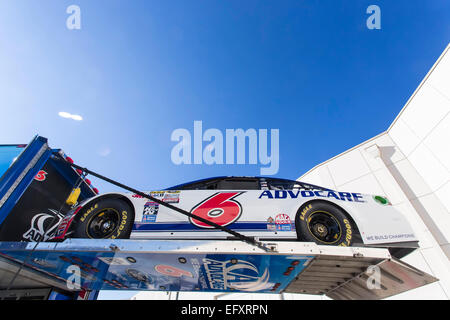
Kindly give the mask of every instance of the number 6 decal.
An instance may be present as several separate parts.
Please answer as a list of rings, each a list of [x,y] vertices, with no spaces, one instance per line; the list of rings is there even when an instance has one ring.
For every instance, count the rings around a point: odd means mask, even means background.
[[[242,208],[239,202],[232,199],[244,192],[221,192],[213,195],[197,205],[191,210],[191,213],[198,216],[220,225],[225,226],[230,224],[239,219],[242,212]],[[190,217],[189,219],[191,223],[201,228],[215,228],[209,225],[205,223]]]

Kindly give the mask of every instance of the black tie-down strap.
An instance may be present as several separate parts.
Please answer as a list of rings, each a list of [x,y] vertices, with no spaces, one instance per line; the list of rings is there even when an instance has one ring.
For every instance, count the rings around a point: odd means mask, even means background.
[[[221,230],[230,234],[234,236],[238,239],[245,242],[258,247],[266,251],[272,251],[274,250],[266,246],[262,243],[250,237],[248,237],[226,227],[220,225],[208,220],[193,214],[187,211],[163,201],[153,197],[147,194],[130,187],[87,169],[73,163],[68,162],[58,157],[56,158],[60,161],[63,161],[73,167],[73,168],[78,169],[86,173],[86,174],[90,174],[98,178],[143,197],[182,214],[186,216],[190,217],[207,224],[213,227]]]

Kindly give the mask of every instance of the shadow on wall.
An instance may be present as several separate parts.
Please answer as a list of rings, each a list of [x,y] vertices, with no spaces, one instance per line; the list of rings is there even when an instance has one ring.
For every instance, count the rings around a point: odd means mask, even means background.
[[[432,233],[435,238],[439,244],[446,243],[447,239],[433,220],[424,206],[418,201],[411,201],[418,199],[418,197],[398,170],[394,163],[391,160],[391,159],[395,152],[395,147],[380,147],[381,157],[387,168],[389,172],[392,176],[415,210],[421,218],[427,227]],[[450,257],[450,253],[443,250],[449,259]],[[416,172],[417,178],[423,180],[421,176]],[[422,182],[425,184],[425,181]]]

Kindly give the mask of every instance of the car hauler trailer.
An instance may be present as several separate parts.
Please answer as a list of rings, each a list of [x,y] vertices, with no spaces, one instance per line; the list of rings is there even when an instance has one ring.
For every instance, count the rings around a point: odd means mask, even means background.
[[[130,290],[224,292],[297,293],[326,295],[334,299],[380,299],[425,285],[437,279],[391,256],[388,249],[376,248],[321,246],[312,243],[292,242],[260,242],[193,240],[120,240],[68,239],[61,243],[47,242],[62,217],[72,207],[67,202],[73,191],[78,189],[79,194],[78,201],[94,196],[98,191],[90,185],[83,170],[75,170],[72,166],[73,161],[60,150],[50,148],[45,138],[36,136],[29,145],[8,145],[0,148],[0,297],[9,299],[32,298],[56,299],[80,297],[94,299],[98,290]]]
[[[69,164],[73,161],[62,150],[49,148],[46,138],[35,136],[29,144],[20,144],[0,145],[0,242],[11,241],[15,242],[30,241],[34,243],[48,240],[62,218],[70,207],[65,201],[76,186],[80,191],[79,200],[89,198],[96,195],[98,191],[90,185],[90,181],[84,177],[81,171],[74,170]],[[52,297],[56,296],[50,293],[50,288],[57,287],[55,280],[50,281],[48,277],[44,279],[35,276],[32,270],[21,269],[21,275],[27,275],[19,278],[13,271],[17,269],[11,262],[0,257],[0,288],[9,292],[0,292],[0,298],[39,298]],[[57,161],[58,158],[67,160],[65,162]],[[25,288],[35,288],[36,290],[29,291]],[[57,290],[64,291],[65,286]],[[68,295],[73,296],[72,291]]]

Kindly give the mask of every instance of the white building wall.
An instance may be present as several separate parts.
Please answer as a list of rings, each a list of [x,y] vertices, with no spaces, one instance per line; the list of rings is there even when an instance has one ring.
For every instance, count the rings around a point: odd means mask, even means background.
[[[450,299],[450,291],[450,164],[450,47],[449,45],[411,97],[387,131],[317,166],[299,178],[299,180],[343,191],[349,191],[383,195],[388,197],[394,206],[407,217],[419,239],[420,249],[407,256],[403,260],[439,278],[439,282],[401,294],[392,298],[425,299]]]

